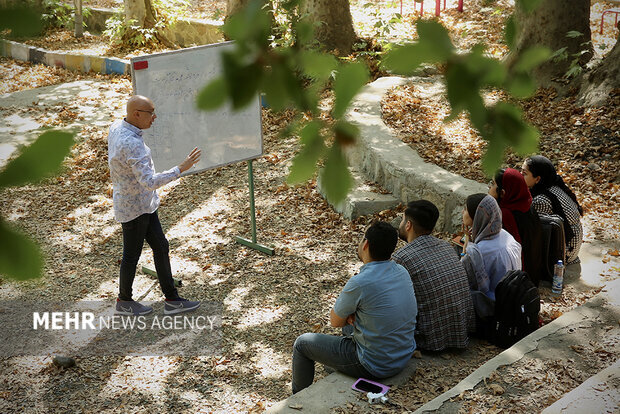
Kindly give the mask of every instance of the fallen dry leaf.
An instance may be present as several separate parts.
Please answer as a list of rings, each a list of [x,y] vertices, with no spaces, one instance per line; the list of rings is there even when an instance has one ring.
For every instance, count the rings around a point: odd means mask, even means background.
[[[504,393],[505,391],[503,387],[497,384],[489,384],[488,387],[494,395],[500,395]]]

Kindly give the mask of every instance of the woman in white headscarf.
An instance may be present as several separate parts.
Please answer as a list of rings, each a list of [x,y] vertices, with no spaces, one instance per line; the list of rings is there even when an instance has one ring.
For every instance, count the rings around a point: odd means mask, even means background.
[[[482,293],[491,299],[495,301],[495,287],[509,270],[521,270],[522,266],[521,259],[521,246],[512,235],[502,228],[502,217],[501,210],[495,198],[489,195],[480,193],[469,196],[466,201],[466,205],[463,211],[463,222],[466,233],[465,251],[462,262],[467,272],[471,289]]]

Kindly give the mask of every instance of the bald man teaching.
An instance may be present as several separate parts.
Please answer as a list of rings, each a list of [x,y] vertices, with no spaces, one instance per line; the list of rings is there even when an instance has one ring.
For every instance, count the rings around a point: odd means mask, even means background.
[[[115,219],[122,224],[123,240],[123,253],[120,270],[119,293],[116,304],[116,313],[123,315],[145,315],[153,311],[152,307],[141,304],[132,299],[132,288],[137,266],[145,239],[151,247],[160,286],[165,296],[164,314],[168,315],[192,311],[200,307],[200,302],[180,298],[174,285],[169,258],[169,245],[161,226],[157,212],[160,202],[156,189],[179,178],[181,174],[198,162],[201,152],[198,148],[194,148],[183,162],[172,169],[156,174],[150,150],[143,140],[142,131],[149,128],[157,117],[153,102],[147,97],[136,95],[128,99],[126,117],[113,123],[109,130],[108,141],[108,160],[113,189],[113,202]]]

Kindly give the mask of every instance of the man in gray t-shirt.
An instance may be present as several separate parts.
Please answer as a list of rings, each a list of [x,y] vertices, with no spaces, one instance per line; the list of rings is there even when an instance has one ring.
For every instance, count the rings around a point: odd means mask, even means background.
[[[294,344],[293,357],[293,375],[292,388],[295,393],[311,385],[314,378],[315,361],[331,367],[350,376],[373,379],[390,377],[400,372],[406,365],[416,347],[414,337],[417,309],[417,305],[412,282],[408,272],[404,267],[390,260],[398,239],[397,231],[389,223],[378,222],[369,227],[358,247],[358,255],[364,263],[359,273],[349,279],[330,313],[330,322],[333,327],[342,327],[352,325],[353,336],[338,336],[315,333],[307,333],[298,337]]]

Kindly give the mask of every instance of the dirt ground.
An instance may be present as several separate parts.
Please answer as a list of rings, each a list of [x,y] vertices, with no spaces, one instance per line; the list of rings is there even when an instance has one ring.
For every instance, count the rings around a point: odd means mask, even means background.
[[[186,282],[180,293],[190,298],[218,301],[224,304],[223,343],[219,355],[199,357],[79,357],[76,368],[66,370],[53,367],[50,356],[0,359],[0,412],[145,412],[186,410],[190,412],[257,412],[290,395],[291,347],[297,335],[307,331],[337,333],[328,326],[328,312],[345,282],[360,266],[354,250],[365,225],[375,219],[392,220],[403,207],[351,222],[340,217],[318,194],[315,181],[294,188],[284,184],[291,159],[297,149],[297,139],[278,136],[293,114],[274,114],[267,110],[263,112],[264,156],[254,162],[259,242],[276,247],[276,256],[268,257],[234,243],[235,235],[249,236],[249,213],[246,164],[233,165],[191,176],[163,188],[160,217],[170,242],[173,271]],[[105,128],[85,127],[61,175],[39,184],[0,192],[0,214],[38,241],[47,255],[45,276],[37,281],[19,284],[0,278],[0,298],[39,300],[103,300],[112,302],[115,297],[122,243],[119,225],[112,219]],[[451,387],[501,350],[488,344],[476,343],[466,356],[448,352],[442,365],[423,358],[413,379],[393,392],[393,399],[413,410]],[[132,90],[128,77],[77,74],[64,70],[0,59],[0,84],[4,93],[80,79],[105,80],[106,87],[122,94],[117,100],[91,103],[100,110],[121,106]],[[561,303],[550,300],[548,287],[541,288],[544,321],[549,321],[591,297],[597,290],[579,291],[568,285]],[[30,112],[56,126],[63,126],[76,116],[72,101],[44,111],[34,105],[19,110]],[[137,275],[135,290],[146,293],[155,282],[146,275]],[[414,130],[427,114],[413,110],[404,127]],[[157,286],[142,299],[161,301]],[[479,32],[472,30],[460,38],[466,43]],[[152,260],[147,252],[140,263],[152,267]],[[594,185],[579,195],[595,197]],[[441,15],[447,19],[459,17],[450,10]],[[405,14],[405,26],[415,18]],[[445,147],[444,155],[455,151]],[[353,8],[354,15],[362,8]]]

